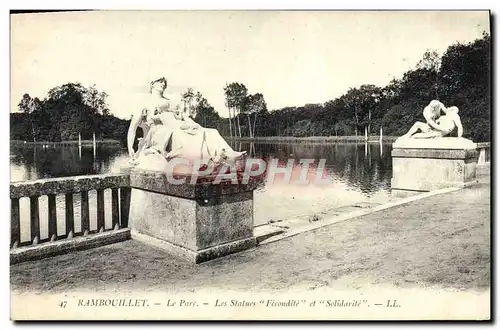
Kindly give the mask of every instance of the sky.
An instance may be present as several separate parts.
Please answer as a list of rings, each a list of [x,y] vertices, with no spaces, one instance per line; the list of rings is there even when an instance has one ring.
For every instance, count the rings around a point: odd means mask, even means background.
[[[340,96],[350,88],[365,84],[386,85],[393,77],[400,78],[404,72],[416,65],[427,49],[436,49],[441,55],[448,46],[458,41],[468,42],[480,37],[483,31],[489,32],[489,11],[357,11],[160,11],[102,11],[11,15],[11,112],[15,111],[23,94],[27,93],[34,97],[44,98],[51,88],[70,82],[78,82],[86,86],[94,85],[109,95],[107,100],[112,114],[127,119],[139,107],[151,81],[164,76],[168,81],[168,94],[178,96],[189,87],[201,92],[221,115],[227,117],[223,87],[229,82],[241,82],[247,86],[249,93],[262,93],[270,110],[290,106],[300,106],[310,103],[322,103]]]

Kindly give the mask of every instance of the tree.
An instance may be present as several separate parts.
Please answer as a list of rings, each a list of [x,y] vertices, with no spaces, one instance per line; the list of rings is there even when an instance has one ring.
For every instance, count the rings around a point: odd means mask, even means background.
[[[33,119],[31,115],[33,112],[38,111],[41,109],[42,103],[38,98],[31,98],[30,94],[25,93],[22,98],[19,104],[18,105],[19,110],[25,114],[26,114],[29,119],[30,125],[31,138],[32,138],[35,143],[36,139],[35,126],[33,122]]]
[[[491,39],[490,35],[484,32],[482,38],[476,40],[465,44],[457,43],[449,47],[443,55],[440,73],[440,90],[442,94],[442,98],[445,104],[452,104],[457,106],[460,110],[460,114],[464,128],[464,136],[483,141],[490,141],[491,113],[491,89],[490,85],[491,77]]]
[[[355,135],[358,135],[358,130],[362,127],[369,125],[371,122],[371,117],[372,111],[376,106],[380,93],[380,89],[374,85],[363,85],[358,88],[350,88],[347,93],[343,95],[340,99],[344,105],[344,109],[354,114],[354,121],[353,123]]]
[[[106,99],[108,95],[104,92],[100,92],[97,90],[95,84],[86,89],[84,87],[81,91],[83,96],[83,100],[84,104],[85,104],[93,109],[95,109],[96,113],[105,115],[109,115],[110,111],[106,102]]]
[[[232,121],[232,117],[231,108],[229,100],[229,89],[227,82],[225,88],[224,86],[225,98],[225,104],[228,109],[229,114],[228,118],[229,124],[229,130],[231,139],[233,138]]]
[[[63,85],[52,88],[48,93],[47,97],[42,102],[37,98],[31,98],[28,93],[23,96],[19,104],[19,110],[27,115],[31,125],[31,135],[34,141],[60,141],[61,139],[70,140],[78,138],[78,133],[81,133],[83,138],[91,138],[94,132],[98,133],[102,126],[98,122],[110,116],[110,112],[106,102],[107,94],[96,89],[95,84],[87,89],[79,83],[68,83]]]
[[[382,125],[385,129],[385,135],[394,135],[399,136],[404,134],[414,122],[418,120],[421,121],[424,119],[418,118],[417,120],[416,111],[412,111],[411,107],[398,104],[390,108],[383,118]]]
[[[181,100],[184,104],[184,109],[189,111],[189,112],[193,111],[193,105],[192,107],[193,99],[194,101],[196,95],[195,94],[193,88],[188,88],[181,96]]]
[[[211,128],[216,128],[219,121],[220,117],[212,105],[209,104],[206,98],[202,97],[197,104],[195,109],[196,113],[194,120],[198,123],[204,127]]]
[[[267,105],[262,94],[257,92],[256,94],[252,94],[247,96],[245,103],[245,113],[247,114],[247,118],[249,127],[249,135],[252,139],[255,135],[255,131],[256,121],[257,117],[260,112],[267,111]],[[254,117],[254,124],[252,129],[251,119],[250,118],[253,113]]]
[[[96,120],[96,116],[99,112],[99,103],[98,98],[100,93],[96,92],[95,88],[86,89],[79,83],[68,83],[50,90],[48,94],[48,98],[44,103],[45,112],[52,124],[59,132],[59,137],[49,136],[50,139],[74,140],[78,138],[79,132],[83,138],[90,139],[98,127]],[[98,108],[92,107],[97,105]]]
[[[247,94],[247,89],[245,85],[241,83],[236,82],[232,82],[224,88],[226,99],[226,103],[229,109],[233,109],[234,116],[236,119],[238,126],[239,137],[241,138],[241,127],[239,119],[240,114],[245,111],[245,105]]]
[[[195,91],[193,88],[189,88],[181,95],[181,99],[184,104],[184,109],[193,120],[204,127],[217,128],[220,117],[213,107],[203,95],[199,91]]]
[[[352,110],[354,115],[354,129],[356,137],[358,135],[359,121],[359,112],[361,97],[359,90],[355,88],[350,88],[346,94],[342,96],[345,106],[346,110]]]
[[[433,86],[435,93],[435,99],[439,99],[438,87],[439,85],[438,81],[439,77],[439,72],[441,64],[441,58],[439,54],[438,54],[436,50],[427,50],[424,54],[422,59],[416,64],[416,69],[421,70],[425,70],[432,73],[434,81],[434,86]]]
[[[23,140],[21,141],[31,140],[32,136],[32,127],[30,121],[29,115],[25,113],[10,113],[10,139],[13,140]]]

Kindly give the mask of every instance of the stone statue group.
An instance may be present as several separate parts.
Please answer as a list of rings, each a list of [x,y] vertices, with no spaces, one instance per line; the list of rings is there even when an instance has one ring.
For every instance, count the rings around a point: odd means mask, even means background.
[[[191,118],[195,113],[184,106],[175,103],[164,95],[167,85],[167,81],[164,77],[151,82],[149,95],[145,105],[140,111],[132,116],[127,138],[127,145],[131,164],[141,169],[161,171],[166,169],[169,161],[176,158],[180,158],[189,161],[205,160],[205,164],[211,163],[216,166],[225,163],[231,163],[245,156],[246,151],[238,152],[233,150],[216,129],[205,128],[198,124]],[[144,137],[139,140],[137,151],[133,150],[138,126],[142,128]]]
[[[463,129],[460,118],[458,114],[459,110],[456,106],[449,107],[447,108],[444,104],[437,100],[433,100],[423,109],[423,115],[427,123],[420,122],[416,122],[405,135],[401,136],[401,138],[418,138],[422,139],[431,138],[436,138],[448,136],[457,128],[457,135],[460,139],[463,134]],[[444,112],[444,116],[440,114]]]

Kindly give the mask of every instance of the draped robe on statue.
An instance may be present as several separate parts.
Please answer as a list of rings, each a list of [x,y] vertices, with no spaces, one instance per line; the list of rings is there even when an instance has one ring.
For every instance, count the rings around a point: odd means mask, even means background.
[[[141,169],[166,171],[168,167],[168,161],[177,158],[182,158],[184,162],[201,160],[206,161],[211,160],[217,162],[222,157],[226,157],[230,160],[236,159],[245,154],[247,152],[237,152],[233,150],[216,129],[204,128],[188,117],[184,120],[180,120],[176,118],[173,112],[165,111],[153,117],[149,132],[141,142],[141,146],[139,152],[138,163],[136,167]],[[176,166],[176,172],[183,172],[180,168]]]

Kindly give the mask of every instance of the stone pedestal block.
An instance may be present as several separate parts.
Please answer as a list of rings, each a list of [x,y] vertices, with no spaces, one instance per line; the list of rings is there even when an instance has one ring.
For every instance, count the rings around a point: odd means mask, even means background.
[[[143,171],[132,169],[130,173],[131,197],[131,204],[129,221],[132,237],[161,247],[176,255],[195,263],[203,262],[254,247],[256,243],[253,233],[253,191],[257,186],[255,181],[244,184],[233,184],[228,180],[218,183],[214,183],[212,178],[205,177],[197,180],[192,184],[189,177],[183,176],[186,182],[182,184],[171,184],[164,173]]]
[[[391,185],[393,195],[399,196],[403,196],[445,188],[456,187],[463,187],[472,184],[476,182],[476,166],[478,155],[476,148],[476,144],[469,140],[461,138],[437,138],[435,139],[398,139],[393,145],[392,153],[393,171],[393,175]]]

